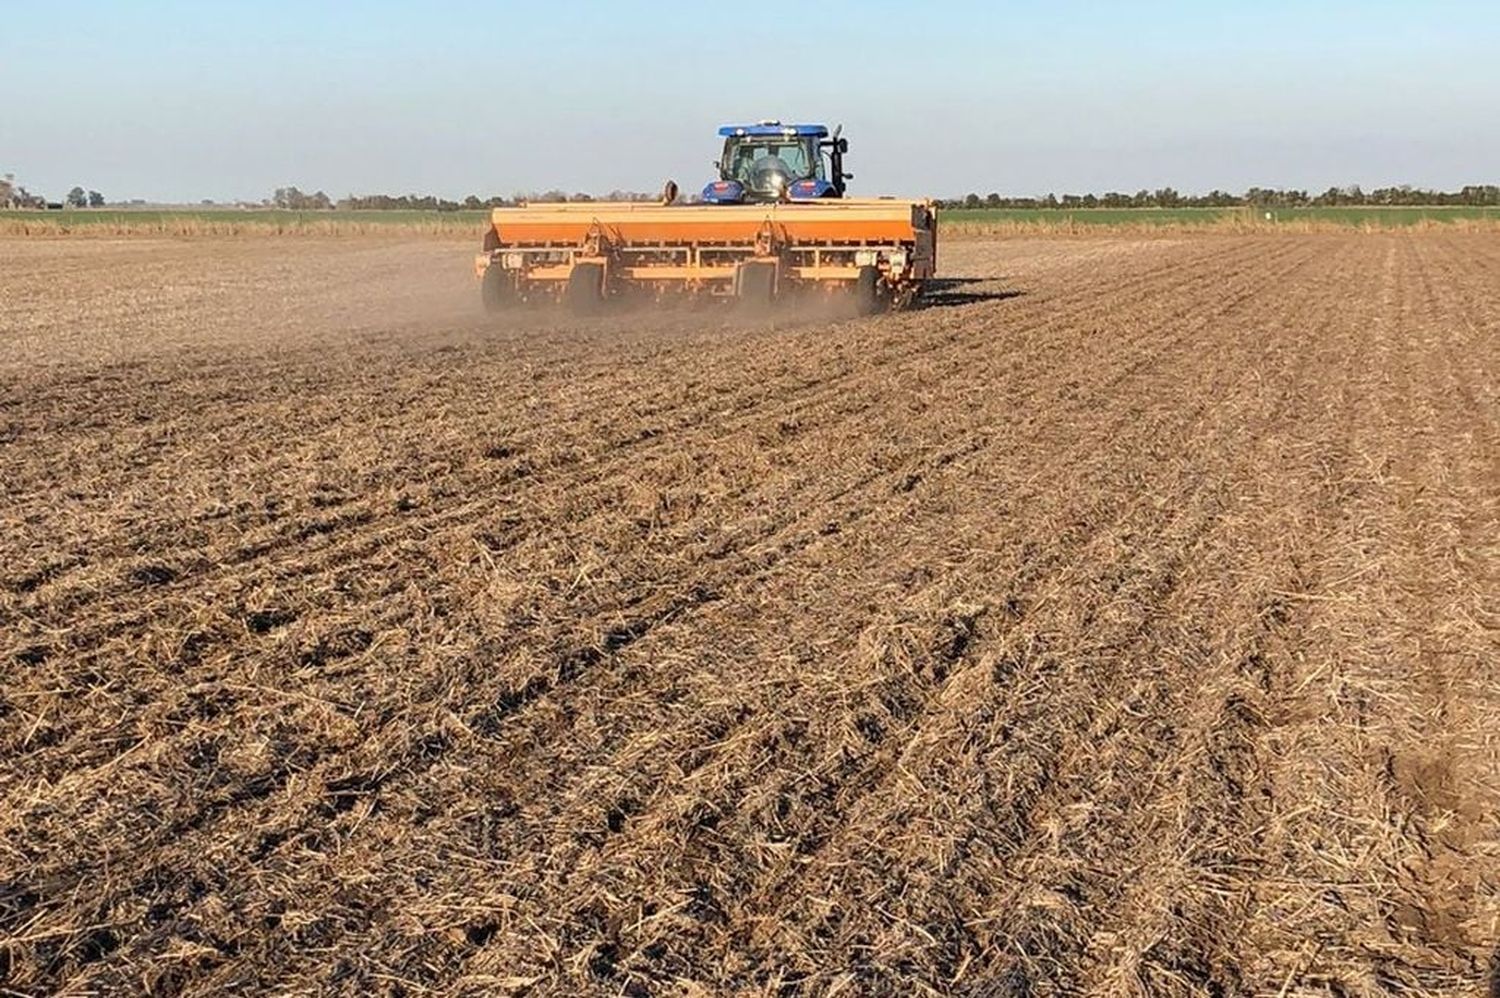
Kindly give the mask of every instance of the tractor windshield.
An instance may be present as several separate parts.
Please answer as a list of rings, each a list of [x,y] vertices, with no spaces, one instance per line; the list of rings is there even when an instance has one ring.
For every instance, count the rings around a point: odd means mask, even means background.
[[[779,161],[790,181],[813,177],[822,178],[824,173],[816,136],[779,137],[745,136],[727,138],[722,163],[722,179],[738,181],[751,187],[755,186],[757,163],[763,167],[768,160]]]

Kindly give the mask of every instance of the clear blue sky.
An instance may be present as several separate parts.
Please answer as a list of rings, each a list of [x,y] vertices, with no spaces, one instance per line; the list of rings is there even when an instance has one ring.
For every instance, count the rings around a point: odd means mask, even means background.
[[[720,122],[771,117],[845,124],[856,193],[952,195],[993,190],[1017,194],[1172,186],[1189,192],[1219,187],[1413,184],[1446,188],[1500,180],[1500,1],[1480,0],[1049,3],[761,2],[661,4],[569,1],[428,3],[152,2],[54,4],[0,0],[0,171],[55,197],[77,182],[119,199],[261,198],[281,184],[345,193],[421,191],[453,196],[536,190],[656,189],[668,175],[690,190],[708,179]]]

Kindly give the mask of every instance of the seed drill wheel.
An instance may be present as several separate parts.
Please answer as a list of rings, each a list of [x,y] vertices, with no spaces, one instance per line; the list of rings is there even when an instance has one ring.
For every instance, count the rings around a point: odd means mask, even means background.
[[[859,269],[853,290],[854,302],[857,313],[861,315],[872,315],[882,310],[885,304],[879,269],[873,266],[864,266]]]
[[[748,262],[738,265],[735,276],[735,294],[741,307],[752,312],[761,312],[768,311],[774,303],[776,295],[776,267],[773,263]]]
[[[481,282],[481,295],[484,308],[487,312],[494,313],[503,311],[511,307],[517,300],[517,289],[515,283],[509,274],[498,265],[491,265],[484,272]]]
[[[564,302],[573,314],[584,315],[595,314],[602,310],[605,299],[604,276],[604,268],[602,264],[594,263],[581,263],[575,265],[569,277],[564,294]]]

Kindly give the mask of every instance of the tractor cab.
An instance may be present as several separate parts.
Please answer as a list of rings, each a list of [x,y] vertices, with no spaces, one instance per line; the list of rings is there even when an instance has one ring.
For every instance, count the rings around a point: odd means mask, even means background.
[[[751,125],[729,125],[718,129],[725,142],[718,164],[719,178],[704,187],[702,201],[714,204],[811,200],[842,197],[850,175],[842,172],[842,158],[849,145],[835,130],[831,138],[827,126],[806,124],[786,125],[772,121]]]

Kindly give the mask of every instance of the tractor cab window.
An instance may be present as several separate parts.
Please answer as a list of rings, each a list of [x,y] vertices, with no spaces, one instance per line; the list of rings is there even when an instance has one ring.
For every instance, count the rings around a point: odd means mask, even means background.
[[[737,137],[727,140],[723,167],[724,179],[731,179],[746,183],[750,182],[752,169],[757,162],[769,157],[778,159],[785,164],[787,171],[793,179],[824,176],[823,162],[818,153],[816,137],[801,137],[785,138]]]

